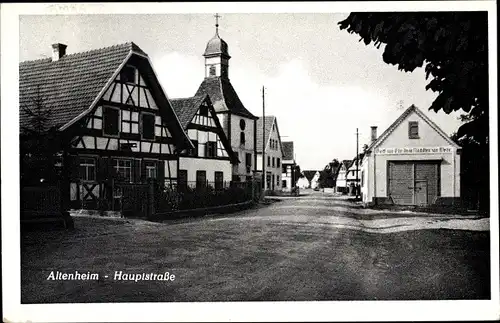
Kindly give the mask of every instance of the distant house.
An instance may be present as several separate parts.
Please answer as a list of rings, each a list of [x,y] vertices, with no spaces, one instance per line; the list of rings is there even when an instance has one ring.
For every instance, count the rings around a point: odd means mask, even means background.
[[[210,185],[217,190],[228,187],[232,178],[232,164],[237,164],[238,160],[236,156],[233,152],[208,95],[195,97],[178,99],[172,99],[171,102],[176,113],[184,129],[194,146],[194,148],[182,152],[179,160],[178,183],[179,187],[202,187]]]
[[[132,184],[145,183],[150,177],[167,187],[175,187],[178,177],[179,151],[193,147],[157,78],[150,59],[135,43],[129,43],[73,54],[66,54],[66,45],[58,43],[52,45],[53,51],[51,58],[22,62],[19,66],[20,121],[21,135],[30,125],[34,101],[37,92],[42,93],[45,111],[50,111],[51,127],[55,128],[62,142],[63,169],[69,178],[61,191],[67,192],[72,207],[89,209],[112,208],[128,187]]]
[[[386,204],[415,205],[420,206],[440,204],[451,205],[459,203],[460,195],[460,147],[452,140],[418,108],[412,105],[379,137],[377,137],[377,127],[372,127],[372,141],[363,158],[361,178],[362,194],[363,202],[371,204]]]
[[[336,190],[338,193],[342,193],[344,194],[348,193],[349,189],[347,178],[348,174],[348,171],[352,164],[352,160],[344,160],[340,163],[336,182]]]
[[[294,155],[294,143],[291,141],[282,142],[283,157],[282,164],[282,191],[291,191],[295,186],[297,179],[294,178],[293,170],[296,165]]]
[[[356,160],[358,159],[355,157],[350,163],[350,165],[345,174],[345,180],[347,189],[347,193],[352,194],[350,195],[355,195],[356,193],[355,189],[359,190],[361,179],[361,161],[359,161],[357,165]]]
[[[305,172],[302,172],[301,176],[297,181],[296,186],[302,189],[305,189],[310,188],[310,182],[306,177],[304,173]]]
[[[304,170],[303,173],[309,184],[308,183],[308,188],[316,188],[318,185],[319,178],[320,174],[319,171],[315,170]]]
[[[267,116],[264,118],[259,118],[257,122],[257,170],[261,175],[263,169],[262,165],[263,161],[262,159],[263,155],[262,151],[264,150],[265,166],[264,166],[266,174],[265,186],[265,190],[280,191],[282,186],[281,176],[282,178],[282,162],[283,158],[282,145],[277,122],[277,118],[274,116]]]
[[[313,177],[310,181],[310,186],[313,190],[314,189],[319,186],[319,184],[320,172],[318,171],[317,170]]]

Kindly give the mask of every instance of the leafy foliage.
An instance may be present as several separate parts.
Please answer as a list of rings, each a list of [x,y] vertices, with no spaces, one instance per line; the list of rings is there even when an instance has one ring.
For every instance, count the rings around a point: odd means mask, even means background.
[[[384,43],[383,61],[389,64],[397,65],[399,70],[410,72],[425,65],[426,78],[430,80],[425,89],[439,93],[429,109],[436,111],[442,110],[446,113],[462,110],[467,114],[468,121],[461,126],[456,134],[460,137],[467,135],[480,142],[488,142],[488,113],[489,107],[488,84],[488,27],[487,12],[444,12],[384,13],[352,13],[343,21],[339,22],[340,29],[358,34],[366,45],[372,43],[379,48]]]
[[[335,186],[336,185],[336,181],[338,174],[340,163],[338,160],[339,159],[335,159],[326,165],[324,169],[320,172],[320,176],[318,181],[321,188],[331,188]]]

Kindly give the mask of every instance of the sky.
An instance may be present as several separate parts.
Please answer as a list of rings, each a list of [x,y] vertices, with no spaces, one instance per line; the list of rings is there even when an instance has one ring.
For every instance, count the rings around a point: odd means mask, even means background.
[[[423,67],[408,74],[382,61],[383,46],[379,49],[359,41],[359,36],[340,30],[337,23],[347,17],[348,13],[290,13],[229,14],[221,13],[219,34],[227,42],[231,58],[229,62],[229,78],[246,108],[258,117],[262,115],[262,85],[265,89],[266,115],[276,115],[282,141],[294,141],[296,160],[303,170],[320,170],[332,159],[352,159],[356,153],[356,128],[359,128],[359,149],[370,140],[370,126],[378,126],[379,136],[410,104],[415,104],[449,135],[458,129],[458,112],[448,115],[441,111],[436,113],[427,109],[438,94],[425,90],[426,81]],[[19,16],[19,61],[51,57],[51,44],[58,42],[66,44],[68,54],[99,48],[132,41],[149,55],[163,88],[169,98],[193,96],[204,77],[204,59],[202,55],[207,42],[215,33],[215,19],[213,14],[160,14],[39,15]]]

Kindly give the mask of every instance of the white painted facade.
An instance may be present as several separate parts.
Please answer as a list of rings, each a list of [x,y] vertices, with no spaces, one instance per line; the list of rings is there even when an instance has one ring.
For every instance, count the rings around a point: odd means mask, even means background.
[[[290,160],[285,160],[283,163],[282,167],[282,171],[281,178],[282,183],[281,187],[282,191],[287,192],[291,191],[292,187],[292,166],[294,165],[294,161]]]
[[[314,176],[310,182],[310,185],[312,189],[316,188],[319,184],[319,182],[320,172],[318,171],[317,170]]]
[[[265,171],[266,173],[265,190],[281,191],[282,185],[282,151],[281,142],[278,129],[276,125],[276,119],[274,119],[273,126],[269,135],[265,134],[268,139],[265,145]],[[262,164],[263,153],[257,153],[257,171],[261,174],[263,169]]]
[[[439,193],[436,200],[429,201],[428,204],[453,203],[460,197],[460,156],[459,147],[425,115],[416,107],[403,119],[398,121],[389,128],[389,133],[375,142],[363,158],[361,169],[361,188],[363,203],[390,203],[391,199],[388,183],[389,179],[388,171],[390,162],[404,161],[413,163],[424,162],[435,162],[439,170],[438,183]],[[409,122],[416,122],[418,126],[418,138],[411,139],[409,135]]]
[[[253,119],[248,118],[232,114],[230,116],[231,125],[229,126],[228,113],[218,113],[217,115],[224,129],[226,135],[230,141],[232,149],[235,152],[239,159],[240,163],[236,165],[233,165],[233,176],[237,176],[240,181],[245,181],[248,176],[253,176],[255,154],[254,153],[255,146],[254,137],[254,131],[255,127]],[[247,154],[250,154],[249,160],[250,164],[247,164]],[[241,142],[242,132],[244,135],[244,143]],[[242,128],[242,119],[245,125]]]
[[[196,183],[196,170],[202,170],[206,172],[206,180],[209,182],[215,182],[215,172],[223,172],[223,181],[228,184],[231,180],[232,172],[232,167],[229,161],[225,160],[220,160],[203,158],[185,157],[179,157],[179,170],[187,170],[187,181],[191,183]]]

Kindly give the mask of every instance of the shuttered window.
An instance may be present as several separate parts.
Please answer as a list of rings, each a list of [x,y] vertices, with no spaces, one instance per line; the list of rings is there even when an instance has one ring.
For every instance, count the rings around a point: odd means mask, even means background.
[[[416,121],[411,121],[408,123],[409,135],[409,139],[419,139],[419,133],[418,122]]]
[[[104,128],[104,134],[109,135],[118,135],[119,129],[119,114],[120,110],[115,108],[109,107],[104,107],[103,114],[103,121],[104,125],[103,130]]]
[[[152,114],[147,113],[143,113],[142,116],[142,138],[145,139],[153,140],[155,137],[155,116]]]

